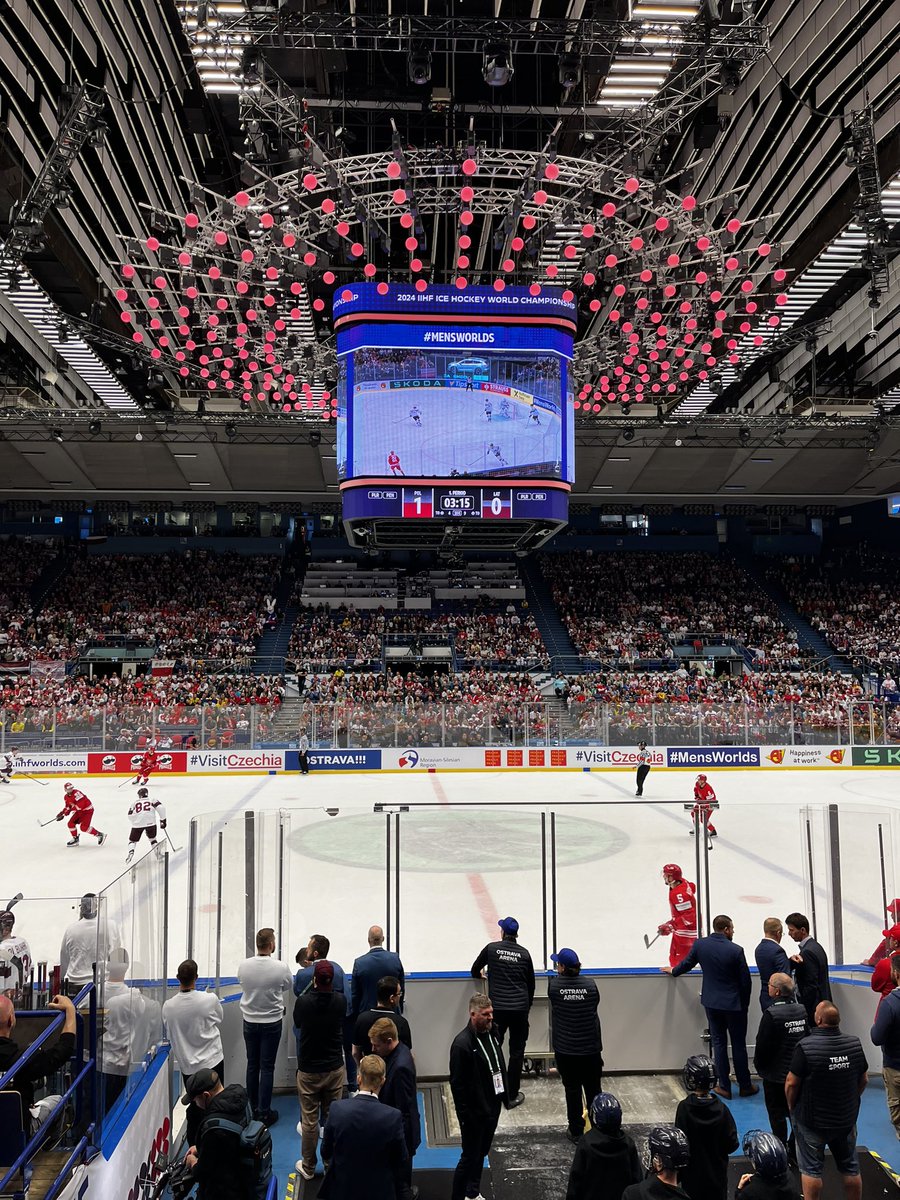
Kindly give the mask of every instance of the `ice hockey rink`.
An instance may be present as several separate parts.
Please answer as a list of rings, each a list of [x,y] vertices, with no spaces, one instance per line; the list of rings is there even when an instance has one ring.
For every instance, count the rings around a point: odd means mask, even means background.
[[[244,812],[284,814],[286,930],[279,952],[288,962],[314,931],[331,937],[333,959],[347,966],[365,947],[367,926],[384,922],[386,906],[386,818],[376,805],[409,806],[400,819],[399,948],[408,971],[467,970],[480,947],[495,936],[498,916],[514,915],[539,967],[543,952],[545,897],[555,885],[556,943],[574,947],[588,967],[655,966],[667,960],[667,938],[647,950],[642,937],[668,917],[667,891],[659,873],[663,863],[678,862],[689,880],[695,877],[695,843],[682,802],[690,796],[692,772],[655,769],[638,802],[631,771],[287,775],[163,779],[151,789],[168,810],[168,830],[179,852],[169,854],[169,974],[186,951],[189,821],[203,813],[198,828],[197,930],[194,950],[202,973],[213,973],[214,928],[221,930],[221,975],[231,975],[244,953],[247,905],[242,873]],[[896,775],[885,769],[709,772],[721,803],[710,861],[710,910],[730,914],[750,960],[765,917],[810,910],[812,875],[819,937],[831,952],[830,873],[825,837],[830,805],[840,842],[844,962],[857,964],[878,944],[884,924],[879,844],[883,849],[888,900],[895,896]],[[135,789],[112,778],[87,778],[81,785],[95,803],[95,824],[110,835],[104,847],[84,835],[80,846],[68,849],[65,823],[38,826],[62,808],[63,777],[40,782],[20,779],[0,789],[4,834],[3,892],[25,894],[17,909],[16,933],[29,939],[35,961],[57,962],[60,937],[82,892],[101,890],[124,872],[129,831],[127,809]],[[271,870],[257,870],[254,901],[257,925],[277,924],[278,886]],[[541,871],[554,813],[556,881]],[[111,908],[108,914],[127,928],[142,915]],[[223,846],[220,913],[215,853]]]

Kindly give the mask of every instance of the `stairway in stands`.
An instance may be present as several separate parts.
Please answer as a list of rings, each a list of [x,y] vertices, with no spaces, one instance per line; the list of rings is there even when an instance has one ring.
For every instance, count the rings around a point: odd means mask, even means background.
[[[550,586],[545,579],[535,558],[531,556],[518,561],[519,570],[524,583],[530,611],[535,620],[551,661],[553,673],[578,674],[582,670],[581,660],[555,607]]]
[[[820,661],[826,660],[829,668],[843,674],[857,674],[849,660],[836,652],[833,646],[807,621],[794,609],[786,592],[776,580],[767,576],[750,554],[733,551],[733,557],[763,593],[767,595],[776,606],[782,622],[796,633],[798,642],[802,649],[808,650]]]
[[[273,722],[271,739],[272,743],[296,746],[298,741],[298,734],[301,717],[304,709],[308,707],[308,702],[302,699],[294,698],[285,698],[281,705]]]
[[[29,590],[29,597],[34,611],[38,612],[47,598],[61,578],[68,569],[75,555],[74,551],[67,544],[44,568]]]
[[[253,660],[253,671],[258,674],[279,673],[284,669],[284,659],[288,652],[293,629],[300,608],[294,598],[299,594],[306,566],[306,560],[295,558],[289,561],[296,567],[296,571],[284,569],[275,595],[277,611],[281,613],[281,619],[275,627],[264,632],[258,643]]]

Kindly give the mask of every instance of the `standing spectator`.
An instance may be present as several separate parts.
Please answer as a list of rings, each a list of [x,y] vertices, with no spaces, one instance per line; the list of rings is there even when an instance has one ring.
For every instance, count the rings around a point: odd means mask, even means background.
[[[789,959],[781,946],[783,935],[783,926],[778,918],[771,917],[764,920],[764,937],[756,948],[754,954],[760,980],[760,1006],[763,1012],[774,1002],[769,992],[768,981],[775,972],[790,975],[791,971]]]
[[[517,944],[519,925],[514,917],[506,917],[497,922],[502,932],[501,940],[490,943],[484,947],[472,966],[471,973],[477,980],[487,968],[488,993],[494,1012],[495,1029],[501,1048],[508,1029],[510,1035],[508,1078],[508,1107],[513,1108],[524,1102],[524,1096],[519,1089],[529,1028],[529,1014],[535,991],[535,975],[530,952]]]
[[[638,764],[636,772],[636,796],[640,798],[643,794],[643,789],[644,783],[650,771],[650,762],[651,754],[646,745],[646,741],[640,741],[638,745],[637,758]]]
[[[752,1129],[744,1136],[743,1149],[753,1169],[752,1173],[743,1174],[738,1181],[737,1193],[741,1200],[800,1200],[800,1191],[789,1172],[788,1154],[784,1146],[774,1134]]]
[[[508,1103],[509,1094],[505,1062],[501,1045],[492,1033],[494,1014],[491,999],[486,995],[477,992],[469,1001],[469,1023],[455,1038],[450,1049],[450,1086],[460,1128],[461,1154],[452,1180],[451,1200],[462,1200],[479,1197],[484,1159],[490,1149],[503,1104]]]
[[[203,1069],[193,1075],[182,1103],[200,1110],[201,1116],[197,1142],[191,1144],[184,1161],[191,1170],[191,1179],[199,1184],[198,1200],[255,1200],[260,1193],[257,1185],[271,1177],[271,1139],[267,1133],[268,1153],[264,1155],[258,1180],[252,1181],[245,1177],[242,1161],[241,1139],[236,1132],[218,1127],[219,1121],[226,1121],[244,1128],[248,1124],[251,1114],[247,1091],[237,1083],[224,1087],[215,1071]]]
[[[87,893],[82,896],[79,905],[79,919],[68,926],[64,932],[60,949],[60,977],[65,980],[67,994],[74,996],[88,983],[94,980],[94,963],[104,964],[112,951],[121,948],[121,940],[117,924],[105,916],[99,916],[100,901],[95,893]]]
[[[890,959],[892,991],[885,996],[879,1004],[871,1031],[871,1041],[882,1049],[884,1086],[890,1118],[899,1139],[900,1137],[900,953],[895,953]]]
[[[788,1111],[784,1086],[796,1046],[810,1032],[805,1008],[796,998],[792,980],[786,972],[776,972],[769,978],[768,987],[772,1002],[761,1016],[755,1044],[754,1067],[763,1081],[764,1098],[772,1132],[787,1147],[791,1160],[795,1160],[795,1140],[793,1131],[788,1139]]]
[[[341,1097],[345,1081],[343,1046],[343,1028],[346,1011],[345,997],[333,991],[334,975],[333,965],[328,960],[319,960],[314,964],[313,989],[299,996],[295,1002],[293,1020],[299,1034],[297,1083],[301,1112],[301,1157],[296,1164],[297,1171],[307,1180],[313,1179],[315,1172],[320,1107],[322,1114],[322,1125],[326,1122],[330,1106]]]
[[[565,1200],[621,1200],[625,1187],[642,1179],[642,1172],[635,1144],[632,1138],[621,1130],[622,1114],[620,1104],[614,1095],[599,1091],[589,1106],[590,1129],[579,1140],[571,1166]]]
[[[829,1001],[821,1001],[814,1012],[815,1029],[795,1047],[785,1086],[786,1097],[796,1141],[804,1200],[818,1200],[822,1192],[822,1171],[826,1144],[831,1151],[848,1200],[860,1200],[862,1189],[856,1150],[856,1123],[862,1094],[867,1082],[867,1063],[859,1038],[841,1033],[839,1009]]]
[[[690,1158],[680,1177],[681,1185],[694,1200],[727,1200],[728,1156],[739,1146],[735,1122],[729,1109],[710,1091],[716,1080],[716,1067],[707,1056],[691,1056],[686,1063],[683,1072],[684,1083],[690,1094],[677,1106],[674,1125],[683,1131],[689,1144]]]
[[[399,1006],[402,1012],[402,998],[405,981],[403,965],[398,955],[384,948],[384,930],[379,925],[374,925],[369,929],[367,937],[369,948],[366,954],[355,959],[353,964],[351,986],[350,1015],[355,1019],[363,1010],[375,1008],[377,1001],[378,982],[386,976],[394,976],[399,980],[401,991],[401,1000]]]
[[[329,961],[333,970],[333,991],[345,997],[345,1006],[349,1015],[349,991],[345,974],[341,965],[329,958],[330,950],[330,941],[326,935],[315,934],[310,937],[306,950],[305,962],[300,964],[294,978],[293,989],[295,996],[299,996],[312,989],[314,966],[317,961]],[[344,1052],[348,1086],[353,1090],[356,1085],[356,1062],[352,1056],[352,1024],[348,1014],[345,1023],[344,1036]],[[297,1039],[297,1050],[299,1059],[299,1032],[295,1027],[294,1032]]]
[[[751,1082],[746,1044],[748,1013],[751,986],[749,970],[742,948],[733,943],[734,928],[730,916],[720,915],[714,919],[712,934],[695,942],[686,957],[674,967],[660,967],[662,972],[678,977],[700,964],[703,974],[701,1002],[706,1012],[719,1083],[714,1090],[719,1096],[731,1099],[731,1090],[728,1040],[730,1036],[735,1071],[741,1096],[755,1095],[759,1089]]]
[[[884,932],[884,943],[887,948],[888,956],[879,960],[876,964],[870,982],[870,986],[882,999],[891,994],[895,986],[892,976],[893,955],[900,946],[900,922]]]
[[[832,1000],[828,971],[828,960],[824,948],[810,936],[808,918],[799,912],[788,914],[785,922],[789,937],[797,943],[799,952],[791,957],[798,998],[805,1007],[812,1026],[817,1005],[823,1000]]]
[[[410,1050],[398,1040],[396,1024],[389,1018],[380,1018],[372,1027],[370,1032],[374,1053],[385,1061],[386,1078],[380,1096],[381,1102],[399,1111],[402,1119],[406,1147],[409,1159],[409,1171],[407,1182],[412,1192],[412,1172],[413,1160],[421,1141],[420,1117],[418,1103],[416,1069]]]
[[[288,965],[274,958],[275,942],[274,929],[267,927],[259,930],[256,936],[257,956],[243,961],[238,968],[237,977],[243,990],[240,1005],[243,1021],[243,1035],[247,1058],[246,1086],[254,1116],[271,1126],[278,1120],[278,1114],[271,1107],[275,1062],[282,1033],[285,1010],[283,993],[291,986],[292,978]]]
[[[679,1174],[689,1165],[690,1151],[687,1139],[680,1129],[672,1125],[652,1128],[648,1136],[648,1151],[650,1159],[650,1172],[647,1178],[626,1188],[622,1195],[622,1200],[677,1200],[688,1197],[688,1193],[679,1185]]]
[[[21,1066],[7,1086],[19,1092],[22,1098],[23,1116],[27,1123],[29,1119],[27,1115],[34,1106],[34,1088],[35,1082],[56,1071],[73,1057],[75,1049],[76,1015],[71,999],[63,995],[58,995],[48,1003],[48,1008],[64,1014],[64,1023],[58,1039],[54,1045],[42,1047]],[[11,1036],[16,1024],[16,1015],[12,1002],[8,997],[0,995],[0,1076],[7,1073],[23,1053],[22,1047]]]
[[[162,1014],[165,1030],[186,1089],[192,1076],[200,1069],[213,1069],[220,1081],[224,1081],[224,1056],[220,1028],[225,1014],[219,997],[210,991],[197,992],[198,966],[194,960],[188,958],[180,964],[177,971],[179,992],[163,1003]],[[187,1113],[188,1143],[195,1144],[201,1113],[195,1104],[189,1104]]]
[[[598,1015],[599,991],[593,978],[580,978],[581,966],[577,953],[570,948],[563,948],[551,957],[557,968],[557,975],[549,980],[548,993],[551,1015],[552,1043],[556,1064],[564,1086],[569,1140],[578,1143],[583,1133],[583,1110],[590,1110],[593,1099],[600,1091],[602,1084],[602,1034]]]
[[[401,1116],[395,1109],[377,1102],[385,1079],[385,1065],[377,1055],[369,1055],[360,1060],[359,1089],[356,1095],[332,1105],[326,1122],[322,1146],[322,1156],[330,1165],[320,1189],[319,1196],[328,1200],[404,1200],[409,1172]]]
[[[373,1053],[369,1036],[372,1025],[383,1017],[389,1017],[394,1023],[398,1033],[398,1039],[412,1051],[412,1037],[409,1023],[405,1017],[396,1010],[401,995],[399,980],[391,976],[386,976],[378,982],[377,996],[378,1002],[375,1008],[366,1010],[357,1017],[352,1037],[353,1056],[357,1063],[364,1055]]]

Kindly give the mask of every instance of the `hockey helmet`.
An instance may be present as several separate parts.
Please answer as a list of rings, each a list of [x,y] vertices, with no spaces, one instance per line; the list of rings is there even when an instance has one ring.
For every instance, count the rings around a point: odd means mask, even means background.
[[[743,1141],[743,1149],[753,1168],[764,1180],[775,1181],[786,1174],[788,1167],[788,1156],[784,1144],[773,1133],[756,1129],[746,1132]]]
[[[590,1122],[593,1127],[607,1133],[616,1133],[620,1130],[622,1122],[622,1111],[619,1101],[613,1094],[601,1091],[597,1093],[591,1103],[589,1114]]]
[[[144,787],[140,787],[137,793],[137,797],[141,799],[149,797],[149,793],[148,788]]]
[[[15,922],[15,916],[10,910],[0,911],[0,938],[6,938],[11,936],[13,927]]]
[[[707,776],[702,773],[697,776],[697,782],[707,782]]]
[[[64,791],[67,792],[74,790],[74,785],[70,782],[66,782],[64,785]]]
[[[642,740],[638,742],[638,748],[641,749],[645,749],[646,747],[646,742]]]
[[[682,1130],[672,1125],[664,1125],[652,1128],[648,1137],[648,1148],[652,1169],[654,1162],[658,1162],[661,1168],[672,1169],[680,1169],[688,1165],[690,1158],[690,1150],[687,1138]]]
[[[697,1090],[708,1090],[715,1084],[717,1077],[715,1066],[709,1057],[702,1055],[692,1055],[687,1060],[684,1066],[682,1076],[685,1088],[691,1093]]]
[[[673,877],[677,880],[681,880],[683,877],[682,868],[676,864],[671,863],[664,865],[661,872],[664,879],[671,877]]]
[[[80,917],[86,919],[95,918],[98,914],[98,898],[96,894],[92,893],[87,893],[82,896],[79,907]]]

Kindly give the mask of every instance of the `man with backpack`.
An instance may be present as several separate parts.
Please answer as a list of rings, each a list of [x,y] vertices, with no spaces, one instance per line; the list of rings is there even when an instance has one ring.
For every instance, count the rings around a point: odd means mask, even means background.
[[[265,1200],[272,1174],[272,1141],[267,1126],[261,1121],[254,1119],[246,1089],[236,1083],[224,1088],[216,1071],[204,1067],[190,1077],[182,1103],[186,1105],[192,1102],[202,1113],[197,1143],[188,1150],[185,1161],[198,1185],[198,1200]]]

